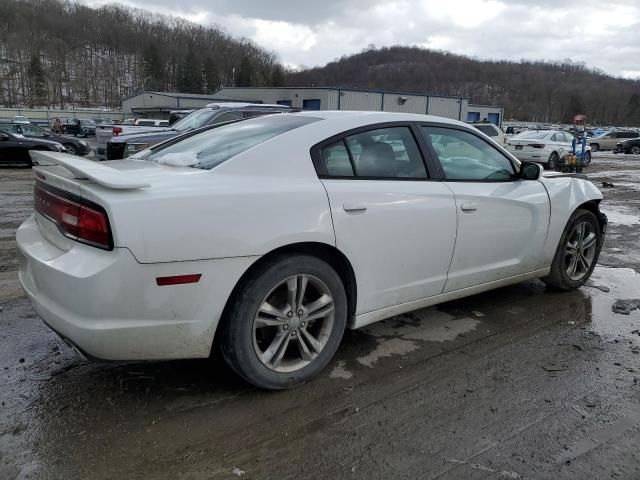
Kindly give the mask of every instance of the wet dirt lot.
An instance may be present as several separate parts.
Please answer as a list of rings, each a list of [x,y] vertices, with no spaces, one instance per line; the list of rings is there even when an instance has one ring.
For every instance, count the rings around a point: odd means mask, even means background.
[[[552,293],[536,280],[386,320],[359,331],[347,332],[337,356],[327,370],[312,383],[292,391],[268,393],[249,387],[229,372],[220,360],[96,365],[82,360],[44,325],[27,302],[18,283],[14,235],[17,225],[32,212],[30,169],[0,168],[0,479],[107,479],[328,478],[521,479],[640,478],[640,309],[624,315],[611,312],[615,300],[640,297],[640,157],[597,154],[587,172],[598,186],[610,181],[615,187],[604,189],[603,208],[611,218],[605,246],[590,285],[572,293]]]

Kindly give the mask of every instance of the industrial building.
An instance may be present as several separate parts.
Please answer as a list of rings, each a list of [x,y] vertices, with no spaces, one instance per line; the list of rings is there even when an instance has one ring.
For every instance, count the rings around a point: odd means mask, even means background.
[[[274,88],[224,87],[213,94],[217,101],[225,100],[242,101],[258,101],[263,103],[280,104],[306,109],[329,110],[356,110],[398,112],[428,114],[466,121],[476,121],[487,120],[501,127],[503,119],[503,109],[495,106],[470,105],[467,97],[445,96],[400,92],[327,87],[282,87]]]
[[[207,95],[179,93],[149,91],[145,91],[123,100],[122,110],[125,117],[132,115],[139,117],[166,119],[171,111],[201,108],[212,102],[218,101],[216,94]]]
[[[503,109],[495,106],[469,105],[469,98],[461,97],[347,88],[326,87],[224,87],[210,95],[202,95],[146,91],[122,101],[124,115],[134,115],[143,117],[168,118],[169,112],[174,110],[199,108],[213,102],[249,102],[288,105],[297,108],[316,110],[345,110],[380,111],[428,114],[466,121],[476,121],[487,120],[501,127],[503,119]]]

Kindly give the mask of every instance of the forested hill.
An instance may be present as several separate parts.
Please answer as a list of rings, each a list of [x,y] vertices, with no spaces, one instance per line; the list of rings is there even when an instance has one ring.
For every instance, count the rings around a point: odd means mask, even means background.
[[[186,21],[114,5],[93,9],[81,4],[58,0],[0,0],[0,106],[41,106],[120,107],[122,99],[144,89],[208,94],[223,85],[231,85],[234,77],[237,85],[259,86],[281,84],[284,71],[275,56],[245,39],[236,40],[220,29],[192,24]]]
[[[615,78],[568,61],[562,63],[532,62],[481,61],[459,55],[413,47],[395,47],[370,49],[354,55],[344,57],[323,67],[308,69],[288,75],[286,84],[300,86],[340,86],[464,96],[469,96],[472,103],[504,106],[507,118],[540,122],[569,122],[575,113],[586,113],[588,121],[606,125],[640,125],[640,82]]]

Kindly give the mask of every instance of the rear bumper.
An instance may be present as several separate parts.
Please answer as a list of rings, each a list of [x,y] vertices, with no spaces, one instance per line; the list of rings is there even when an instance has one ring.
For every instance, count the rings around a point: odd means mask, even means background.
[[[108,360],[147,360],[208,357],[215,331],[227,299],[236,282],[253,260],[246,258],[164,263],[160,264],[139,264],[127,248],[117,248],[112,251],[103,251],[79,243],[67,251],[61,250],[48,241],[40,232],[35,218],[31,217],[19,227],[16,236],[20,260],[19,279],[36,311],[51,328],[90,357]],[[189,274],[202,273],[199,283],[158,287],[155,281],[157,277]]]

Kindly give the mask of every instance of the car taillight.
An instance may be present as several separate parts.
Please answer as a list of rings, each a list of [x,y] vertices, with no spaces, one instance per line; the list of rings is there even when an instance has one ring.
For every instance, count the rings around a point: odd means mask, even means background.
[[[539,148],[541,149],[545,147],[545,145],[543,144],[528,144],[528,146],[535,148]]]
[[[113,127],[112,132],[112,136],[118,136],[123,131],[121,127]]]
[[[54,223],[64,236],[82,243],[106,250],[113,250],[113,244],[109,221],[106,213],[102,207],[51,186],[36,182],[34,190],[34,198],[35,210],[40,214]]]

